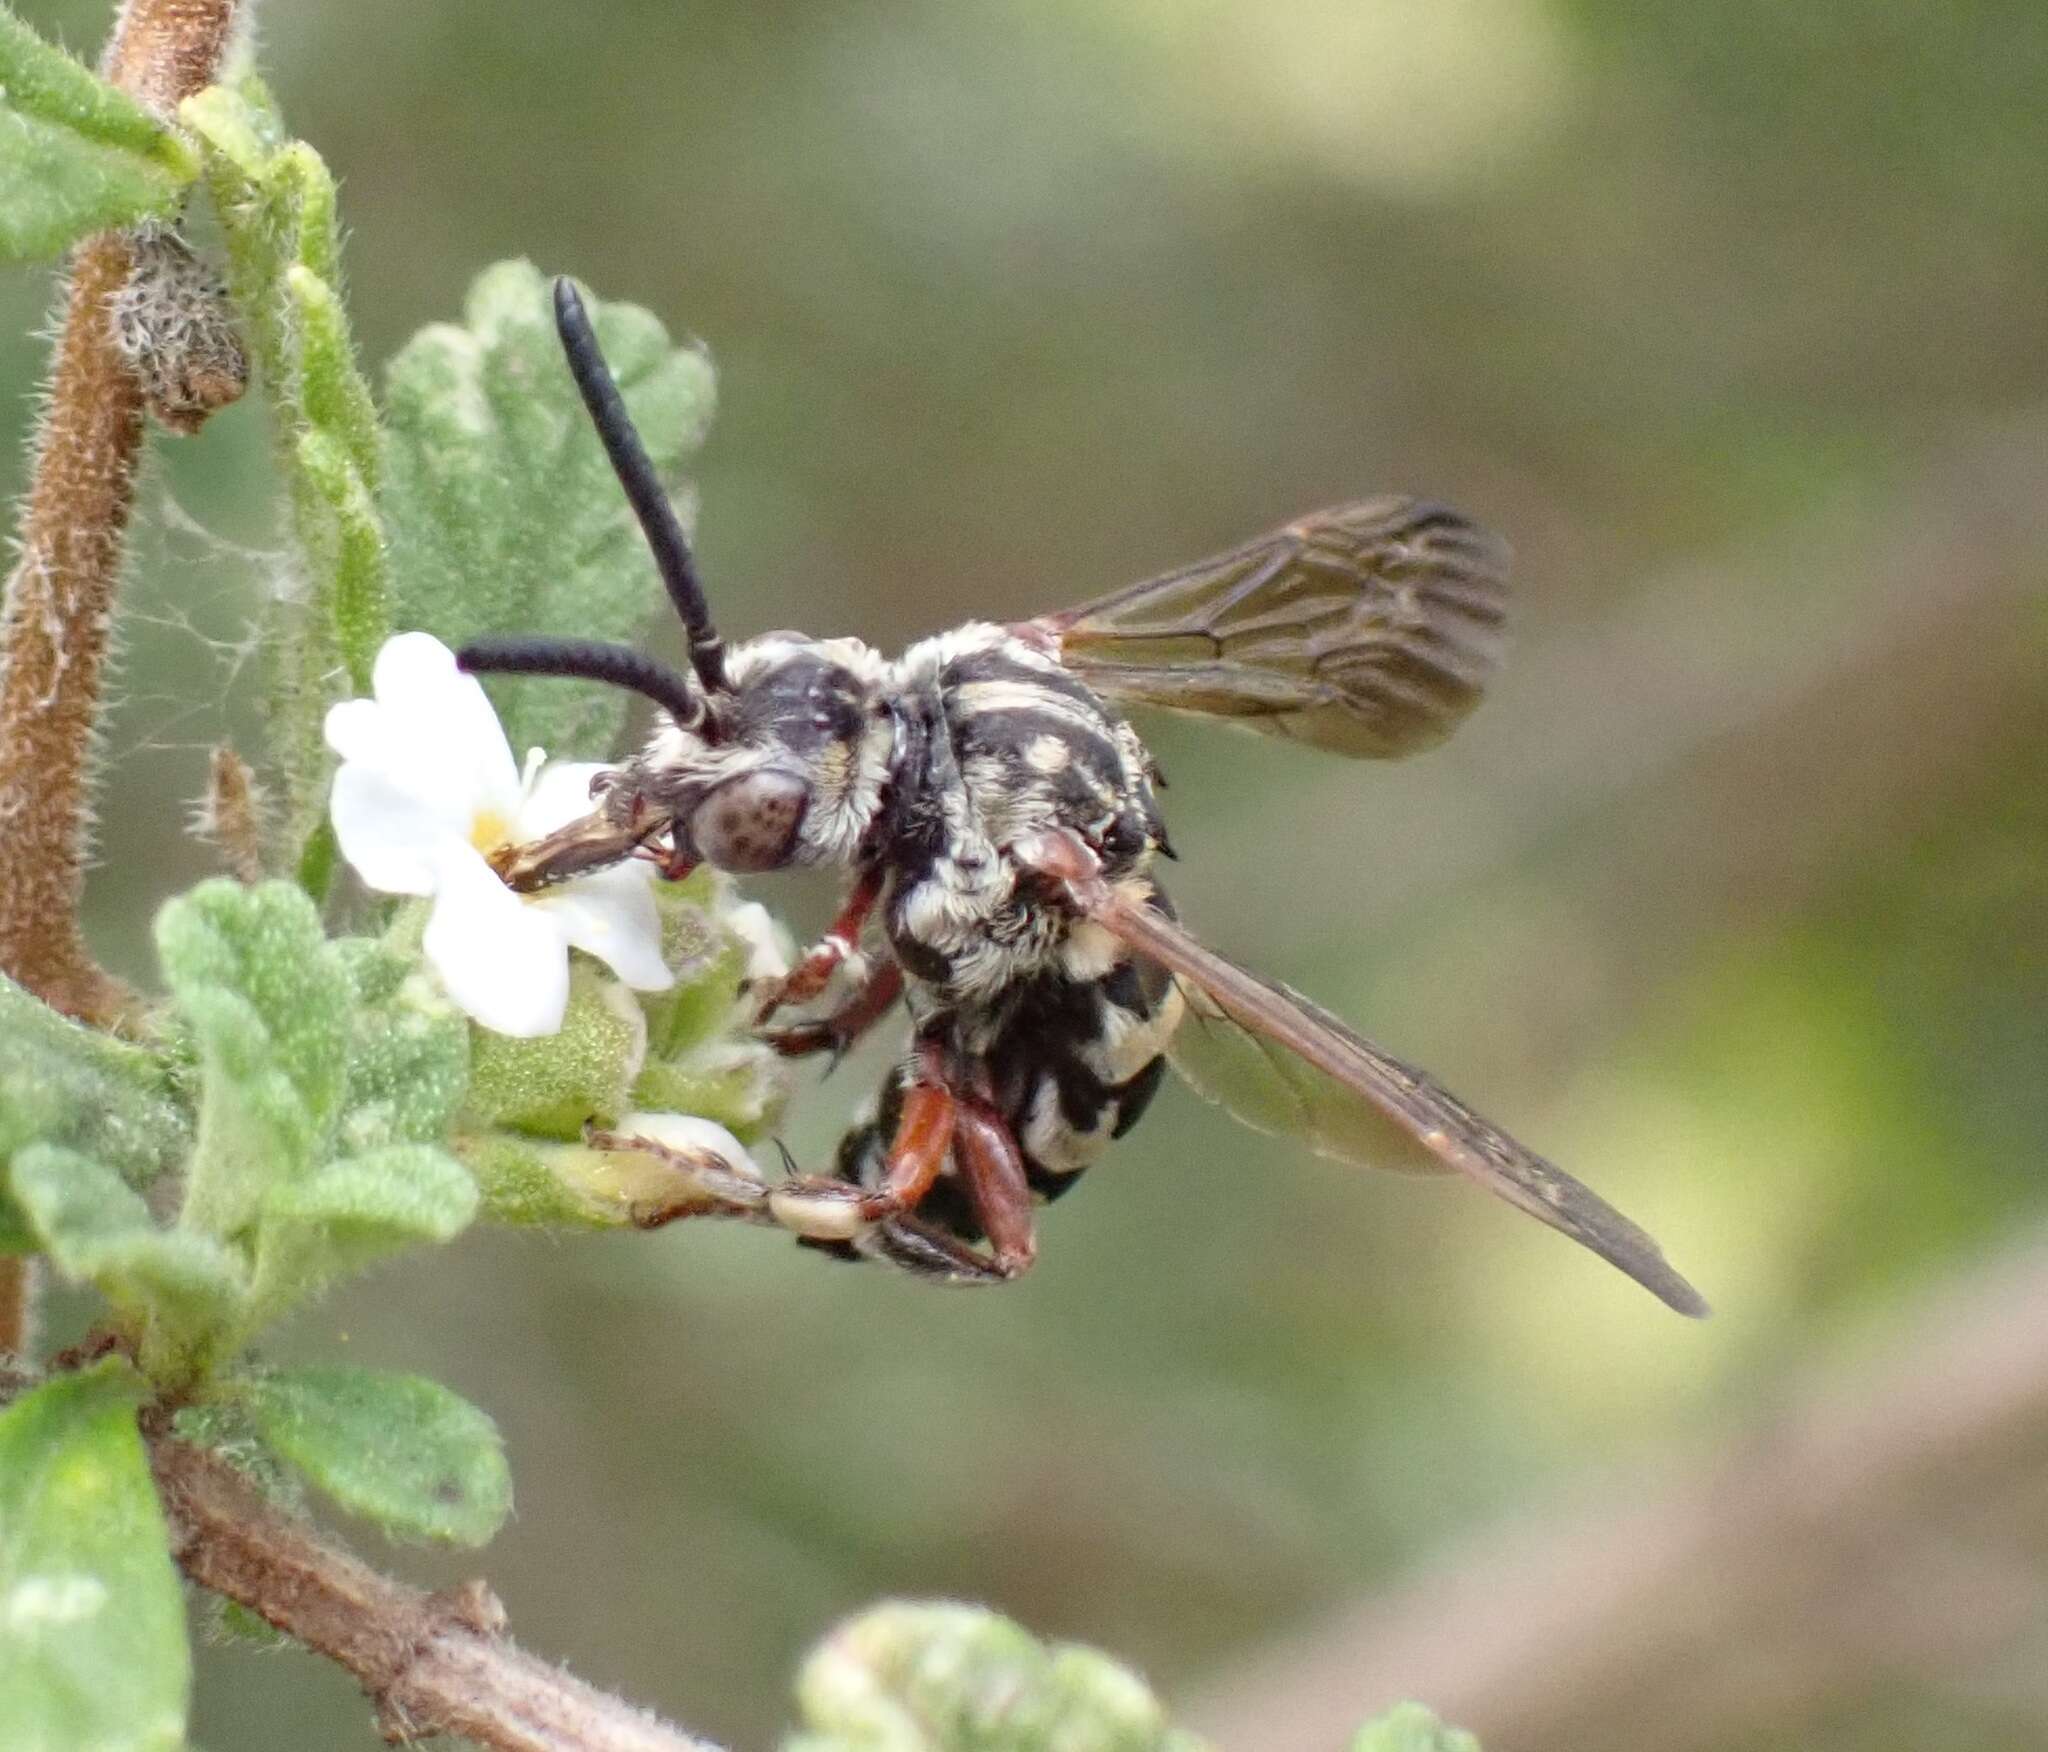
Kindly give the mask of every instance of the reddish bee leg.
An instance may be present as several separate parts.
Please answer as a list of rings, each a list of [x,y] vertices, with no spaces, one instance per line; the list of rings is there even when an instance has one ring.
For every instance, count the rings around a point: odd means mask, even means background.
[[[844,1004],[827,1016],[761,1032],[761,1038],[783,1057],[800,1057],[828,1050],[836,1063],[894,1004],[904,988],[901,966],[890,960],[879,967]]]
[[[780,1008],[807,1003],[822,993],[835,970],[857,956],[860,934],[881,892],[883,877],[880,868],[870,868],[857,881],[824,937],[804,953],[787,975],[760,990],[754,1022],[757,1027],[767,1022]]]
[[[873,1223],[914,1210],[941,1171],[951,1150],[962,1105],[950,1089],[936,1082],[919,1082],[906,1093],[898,1126],[889,1151],[880,1186],[861,1199],[858,1211],[865,1222]]]
[[[777,1220],[799,1234],[814,1240],[853,1241],[872,1227],[912,1212],[943,1168],[951,1150],[959,1101],[936,1073],[935,1054],[928,1053],[919,1078],[904,1095],[901,1114],[884,1163],[880,1184],[870,1190],[841,1179],[807,1176],[793,1179],[772,1190],[768,1203]]]
[[[954,1145],[961,1173],[992,1251],[995,1268],[1005,1280],[1019,1276],[1034,1263],[1036,1248],[1032,1195],[1019,1147],[1007,1123],[992,1107],[971,1098],[960,1102],[954,1130]]]

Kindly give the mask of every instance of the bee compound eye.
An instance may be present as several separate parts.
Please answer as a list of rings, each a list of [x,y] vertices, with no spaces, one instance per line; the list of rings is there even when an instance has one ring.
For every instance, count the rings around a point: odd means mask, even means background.
[[[690,818],[689,837],[701,857],[713,866],[733,873],[752,873],[777,869],[788,863],[811,794],[807,782],[783,772],[762,771],[730,779],[705,796]]]

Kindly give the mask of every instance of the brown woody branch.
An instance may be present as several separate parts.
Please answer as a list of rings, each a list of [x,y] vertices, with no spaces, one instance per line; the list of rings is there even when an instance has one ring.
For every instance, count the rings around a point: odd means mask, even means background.
[[[518,1649],[506,1636],[503,1609],[482,1581],[431,1595],[384,1576],[269,1504],[227,1461],[204,1449],[161,1434],[151,1441],[151,1458],[178,1561],[192,1580],[254,1611],[275,1627],[337,1662],[355,1675],[374,1704],[383,1736],[396,1743],[441,1734],[461,1734],[499,1752],[716,1752],[716,1748]]]

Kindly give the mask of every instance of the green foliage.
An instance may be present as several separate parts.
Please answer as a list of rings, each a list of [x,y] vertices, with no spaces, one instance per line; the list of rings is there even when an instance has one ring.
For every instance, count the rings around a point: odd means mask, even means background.
[[[354,996],[348,1049],[346,1099],[337,1134],[337,1148],[354,1154],[397,1143],[438,1143],[446,1137],[468,1084],[471,1033],[466,1018],[443,996],[416,962],[384,944],[365,939],[344,939],[332,945]]]
[[[1481,1752],[1478,1739],[1470,1733],[1445,1726],[1431,1711],[1416,1703],[1403,1703],[1360,1730],[1352,1743],[1351,1752]]]
[[[264,1203],[265,1229],[259,1256],[258,1296],[264,1306],[286,1304],[325,1280],[417,1243],[445,1243],[466,1227],[476,1211],[479,1193],[471,1176],[443,1150],[424,1144],[399,1144],[324,1164],[299,1179],[276,1186]]]
[[[545,279],[531,263],[510,260],[483,271],[469,290],[462,325],[436,324],[417,334],[391,362],[386,382],[391,445],[382,508],[391,536],[397,625],[427,629],[453,646],[486,629],[628,640],[640,629],[656,600],[651,563],[561,358]],[[661,324],[642,308],[614,304],[593,306],[595,328],[655,465],[672,474],[700,443],[713,409],[713,375],[701,350],[672,347]],[[623,725],[626,701],[617,690],[568,687],[559,682],[494,678],[488,684],[515,751],[537,744],[556,756],[609,754]]]
[[[391,629],[385,539],[376,508],[383,444],[369,387],[357,368],[340,292],[339,245],[333,178],[308,145],[288,139],[263,87],[252,79],[236,89],[212,87],[185,102],[180,116],[202,144],[206,176],[226,234],[230,289],[249,327],[272,412],[304,574],[303,597],[281,607],[272,683],[274,750],[286,790],[284,862],[322,891],[333,859],[322,816],[330,761],[320,731],[337,672],[359,693],[368,691],[374,655]]]
[[[299,1469],[334,1501],[396,1535],[469,1545],[487,1542],[511,1508],[510,1477],[495,1427],[487,1416],[440,1384],[417,1377],[344,1367],[322,1367],[250,1375],[233,1382],[231,1390],[268,1447]]]
[[[312,902],[296,885],[279,881],[250,888],[217,880],[166,906],[157,926],[165,973],[199,1056],[199,1126],[179,1228],[237,1244],[254,1269],[243,1335],[338,1276],[409,1244],[450,1240],[474,1215],[477,1192],[468,1174],[436,1145],[460,1101],[467,1071],[467,1031],[460,1019],[403,957],[379,944],[327,942]]]
[[[156,1224],[143,1200],[106,1165],[55,1144],[33,1144],[14,1155],[10,1175],[13,1193],[39,1241],[62,1272],[96,1284],[139,1337],[145,1366],[155,1375],[182,1379],[198,1371],[240,1311],[248,1293],[248,1273],[239,1255],[210,1236],[186,1230],[165,1230]]]
[[[52,257],[89,232],[173,213],[199,168],[188,146],[131,99],[36,34],[11,12],[0,6],[0,259],[25,260]]]
[[[749,1006],[740,992],[750,948],[726,920],[738,897],[730,878],[704,867],[683,884],[664,885],[657,895],[662,921],[664,959],[676,973],[675,985],[663,992],[637,994],[647,1024],[647,1051],[632,1091],[632,1104],[641,1110],[684,1113],[715,1120],[749,1143],[766,1134],[779,1116],[789,1087],[788,1066],[770,1050],[748,1036]]]
[[[183,1603],[134,1413],[141,1385],[127,1366],[112,1361],[37,1387],[0,1415],[0,1683],[9,1752],[171,1752],[182,1746],[190,1680]]]
[[[0,976],[0,1164],[22,1146],[38,1141],[65,1145],[114,1168],[130,1186],[144,1186],[183,1159],[191,1130],[171,1095],[164,1069],[155,1054],[84,1027],[58,1013]],[[15,1250],[35,1244],[8,1197],[0,1196],[0,1250]]]
[[[981,1608],[948,1604],[888,1603],[848,1621],[808,1658],[796,1682],[801,1729],[784,1742],[784,1752],[1038,1752],[1054,1746],[1081,1752],[1199,1752],[1203,1742],[1168,1725],[1159,1704],[1136,1674],[1091,1649],[1071,1644],[1041,1644],[1015,1623]]]
[[[316,910],[302,891],[288,883],[269,883],[251,889],[223,880],[204,884],[163,908],[156,934],[166,979],[199,1044],[203,1067],[199,1130],[182,1221],[222,1236],[236,1237],[253,1224],[269,1187],[308,1170],[335,1120],[344,1088],[350,981],[324,937]]]

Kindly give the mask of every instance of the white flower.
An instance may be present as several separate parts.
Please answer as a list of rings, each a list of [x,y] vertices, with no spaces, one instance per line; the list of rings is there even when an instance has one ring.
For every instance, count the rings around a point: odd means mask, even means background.
[[[373,697],[337,703],[325,719],[326,741],[342,758],[331,796],[331,816],[342,852],[371,889],[434,899],[422,946],[451,996],[473,1018],[497,1032],[526,1037],[553,1034],[562,1026],[569,988],[568,948],[596,955],[635,989],[664,990],[674,979],[663,960],[651,865],[636,859],[529,895],[506,888],[485,858],[501,845],[538,838],[590,810],[589,781],[602,768],[589,762],[541,766],[542,751],[532,750],[523,775],[479,682],[458,670],[452,652],[430,635],[414,632],[390,638],[376,658]]]

